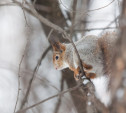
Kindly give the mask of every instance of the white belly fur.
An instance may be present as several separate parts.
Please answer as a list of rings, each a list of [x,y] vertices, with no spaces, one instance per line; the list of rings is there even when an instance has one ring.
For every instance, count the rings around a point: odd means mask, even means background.
[[[111,94],[109,90],[108,91],[109,78],[105,75],[100,77],[99,77],[92,80],[93,83],[95,87],[95,94],[98,99],[103,103],[104,103],[105,106],[108,106],[111,102]]]

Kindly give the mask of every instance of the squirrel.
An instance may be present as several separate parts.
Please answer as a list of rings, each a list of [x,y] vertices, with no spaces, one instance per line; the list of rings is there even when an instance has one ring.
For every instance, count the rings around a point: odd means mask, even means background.
[[[74,43],[80,56],[80,58],[82,62],[84,71],[86,75],[85,76],[90,79],[93,83],[95,87],[96,93],[96,95],[106,107],[107,106],[110,104],[111,100],[111,92],[109,87],[111,79],[110,74],[111,76],[111,63],[114,56],[113,53],[117,39],[117,34],[114,32],[110,33],[106,33],[100,37],[93,35],[89,35],[80,39],[80,40]],[[81,72],[79,67],[79,63],[77,55],[71,43],[65,44],[67,43],[61,43],[52,39],[54,40],[50,40],[50,42],[53,48],[53,62],[54,66],[57,70],[61,70],[65,68],[68,68],[74,72],[74,77],[77,81],[78,80],[78,76]]]
[[[113,57],[114,57],[113,52],[114,51],[116,46],[115,45],[118,38],[117,34],[114,32],[110,32],[112,33],[106,33],[103,35],[99,37],[94,35],[89,35],[80,39],[80,40],[74,43],[80,56],[81,61],[82,63],[86,78],[89,78],[92,82],[94,84],[96,97],[106,106],[108,106],[111,102],[111,91],[110,87],[111,77],[111,65]],[[78,78],[78,74],[79,76],[81,72],[80,70],[78,58],[74,48],[72,44],[71,43],[65,44],[67,43],[61,43],[52,39],[54,40],[50,40],[50,42],[53,48],[53,62],[54,66],[57,70],[61,70],[65,68],[68,68],[74,72],[74,76],[75,80],[79,80]]]
[[[110,63],[112,58],[112,52],[114,48],[115,47],[113,47],[116,41],[117,37],[115,32],[111,33],[107,33],[105,34],[101,37],[96,36],[92,35],[87,36],[82,38],[78,41],[74,43],[80,56],[83,66],[83,68],[87,78],[92,79],[93,79],[99,76],[106,74],[108,72],[108,68],[107,70],[109,64],[107,63]],[[54,66],[57,70],[61,70],[65,68],[68,68],[74,72],[74,77],[77,81],[79,76],[81,72],[79,67],[79,63],[77,55],[71,43],[65,44],[66,43],[61,43],[53,40],[51,41],[50,41],[53,48],[53,62]]]

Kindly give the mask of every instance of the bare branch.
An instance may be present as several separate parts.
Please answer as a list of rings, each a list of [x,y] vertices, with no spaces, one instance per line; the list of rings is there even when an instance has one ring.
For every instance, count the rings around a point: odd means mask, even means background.
[[[15,113],[17,105],[19,99],[20,87],[20,76],[21,78],[20,74],[20,70],[21,66],[24,56],[24,54],[23,54],[20,62],[19,65],[18,78],[18,89],[17,98],[14,110],[14,113]],[[25,46],[25,48],[26,48],[26,47]],[[24,53],[25,53],[25,52],[24,51]]]

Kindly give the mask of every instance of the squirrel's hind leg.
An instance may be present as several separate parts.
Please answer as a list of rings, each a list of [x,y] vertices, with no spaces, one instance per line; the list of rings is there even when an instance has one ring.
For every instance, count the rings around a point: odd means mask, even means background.
[[[89,79],[94,79],[96,77],[96,74],[95,73],[89,72],[92,69],[92,66],[89,65],[86,65],[87,67],[86,70],[83,71],[85,72],[85,75],[87,78],[89,78]],[[80,80],[81,77],[82,77],[82,74],[79,66],[75,69],[75,68],[70,68],[74,72],[74,77],[76,81]],[[84,68],[85,69],[85,67]],[[85,65],[85,64],[84,64]]]
[[[84,70],[86,78],[92,79],[96,78],[96,74],[92,72],[88,72],[92,69],[91,65],[90,68],[89,68],[85,70]],[[74,77],[77,82],[80,78],[81,76],[82,78],[82,74],[80,69],[78,65],[78,68],[74,70]]]
[[[90,72],[93,68],[91,65],[87,64],[86,64],[83,62],[84,71],[86,75],[87,78],[92,79],[96,78],[96,74],[92,72]]]
[[[86,77],[92,79],[96,78],[96,74],[94,73],[90,73],[84,72],[86,73]]]

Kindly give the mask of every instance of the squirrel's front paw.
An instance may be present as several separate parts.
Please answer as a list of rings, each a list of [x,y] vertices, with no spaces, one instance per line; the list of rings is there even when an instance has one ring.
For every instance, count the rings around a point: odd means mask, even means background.
[[[82,76],[82,74],[80,68],[78,67],[74,72],[74,77],[76,81],[80,80]]]
[[[76,81],[80,80],[80,75],[74,75],[74,77]]]
[[[74,77],[76,81],[80,80],[82,77],[82,73],[78,73],[80,74],[75,75],[77,74],[74,74]]]

